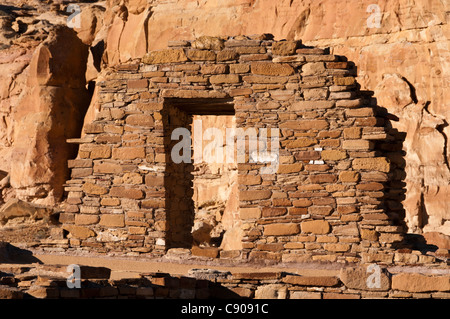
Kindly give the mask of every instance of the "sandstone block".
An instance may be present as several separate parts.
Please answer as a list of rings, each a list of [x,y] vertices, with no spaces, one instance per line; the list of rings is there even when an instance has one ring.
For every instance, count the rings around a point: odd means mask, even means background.
[[[263,285],[258,287],[255,292],[255,299],[285,299],[287,294],[287,288],[285,285],[275,284],[270,284],[266,285]]]
[[[248,73],[250,70],[250,65],[248,64],[232,64],[228,67],[230,68],[230,73],[240,74],[241,73]]]
[[[185,51],[181,48],[177,49],[170,49],[158,51],[153,51],[148,53],[143,56],[142,62],[146,64],[162,64],[180,62],[184,62],[188,61]]]
[[[110,191],[109,195],[113,197],[125,198],[134,199],[141,199],[145,196],[144,195],[143,191],[135,188],[119,187],[112,187]]]
[[[291,223],[278,223],[274,224],[264,225],[264,235],[269,236],[276,236],[293,235],[297,234],[300,232],[300,228],[299,224]]]
[[[390,170],[390,164],[386,157],[378,157],[376,158],[358,158],[354,159],[352,163],[352,167],[357,170],[366,170],[371,171],[371,170],[383,172],[388,173]]]
[[[350,249],[350,245],[348,244],[336,243],[332,243],[334,244],[324,244],[324,249],[329,251],[336,252],[345,252],[349,250]]]
[[[337,277],[331,276],[306,276],[290,275],[285,276],[282,281],[293,285],[306,286],[327,287],[331,287],[335,286],[339,284],[339,280]]]
[[[109,158],[111,155],[111,147],[106,145],[95,145],[90,148],[90,158],[93,159]]]
[[[228,67],[228,65],[226,64],[206,64],[201,67],[201,73],[203,74],[214,75],[227,73]]]
[[[374,147],[374,143],[371,141],[360,139],[355,139],[353,140],[344,140],[342,143],[342,148],[346,150],[369,150],[373,148]]]
[[[359,181],[360,175],[358,172],[354,171],[344,171],[339,174],[339,181],[340,181],[344,183],[354,183]]]
[[[242,88],[240,89],[234,89],[230,90],[230,95],[231,97],[240,96],[248,96],[252,94],[253,92],[253,90],[249,88]]]
[[[162,109],[163,108],[163,104],[161,103],[150,102],[146,103],[137,103],[137,109],[144,112],[149,111],[158,111]],[[119,133],[121,133],[120,131]]]
[[[290,291],[289,298],[290,299],[321,299],[321,293],[319,292],[300,291],[299,291]]]
[[[389,275],[385,269],[380,269],[379,277],[372,281],[372,277],[377,276],[374,271],[365,267],[345,267],[341,268],[340,275],[340,280],[344,283],[347,288],[354,289],[362,290],[379,291],[386,291],[390,289],[391,283]]]
[[[298,54],[309,55],[320,55],[325,54],[325,50],[324,49],[316,48],[300,48],[296,50],[297,55]]]
[[[295,121],[287,121],[280,124],[280,128],[283,129],[289,129],[304,130],[308,131],[309,130],[322,130],[327,129],[329,125],[327,121],[325,120],[299,120]]]
[[[360,139],[361,137],[361,128],[357,127],[352,127],[350,128],[345,128],[343,132],[345,140],[346,139]]]
[[[327,68],[330,69],[347,69],[349,67],[349,63],[347,62],[327,62],[326,65]]]
[[[248,76],[243,76],[243,81],[247,83],[254,84],[283,84],[288,82],[288,77],[278,76],[273,76],[253,75],[246,75]]]
[[[372,183],[362,183],[357,185],[356,188],[357,190],[366,191],[379,191],[384,189],[384,188],[383,184],[375,182],[370,182]]]
[[[308,212],[307,208],[303,207],[289,207],[288,210],[289,215],[296,216],[300,215],[304,215],[308,214]]]
[[[341,160],[347,158],[347,152],[343,151],[335,150],[324,150],[321,152],[321,156],[324,161],[336,161]]]
[[[71,171],[71,177],[74,178],[86,177],[91,175],[93,170],[91,169],[93,168],[73,168]]]
[[[148,88],[148,80],[146,79],[136,79],[134,80],[129,80],[127,81],[127,85],[128,89],[144,89]]]
[[[217,258],[219,254],[219,249],[216,247],[203,247],[193,246],[191,250],[192,255],[196,256],[212,258]]]
[[[93,164],[93,161],[90,159],[76,159],[72,160],[69,160],[68,163],[68,168],[91,168]]]
[[[230,39],[225,42],[225,46],[228,47],[235,47],[248,46],[252,47],[255,46],[259,46],[261,42],[260,40],[246,39],[239,39],[233,38],[235,39]]]
[[[82,239],[86,239],[90,237],[94,237],[96,235],[94,231],[88,228],[83,226],[71,225],[62,225],[63,229],[67,230],[74,238]]]
[[[122,147],[120,148],[114,148],[112,151],[112,158],[116,159],[127,160],[131,160],[139,158],[145,158],[145,148],[143,147]]]
[[[278,174],[284,174],[295,173],[299,172],[303,170],[303,164],[301,163],[296,163],[294,164],[283,164],[279,165],[278,172]]]
[[[100,222],[98,223],[102,226],[109,227],[123,227],[125,226],[125,222],[124,215],[120,214],[102,214],[100,218]]]
[[[328,96],[328,90],[325,88],[312,88],[310,89],[303,89],[303,96],[305,100],[310,101],[326,100]],[[333,107],[335,104],[336,103],[332,103]],[[330,102],[334,102],[332,101],[327,101]]]
[[[317,206],[315,205],[308,208],[308,213],[309,213],[313,215],[317,215],[326,216],[330,215],[333,210],[333,208],[329,206]]]
[[[338,236],[352,236],[356,237],[359,236],[359,230],[356,224],[357,223],[347,223],[349,224],[345,225],[334,226],[333,229],[332,233]]]
[[[345,115],[346,113],[347,117],[371,117],[375,116],[375,112],[374,112],[373,108],[355,108],[357,109],[352,109],[346,110]]]
[[[271,56],[267,54],[247,54],[245,55],[241,55],[239,61],[242,62],[261,61],[267,60],[271,60]]]
[[[152,127],[154,126],[154,120],[152,116],[151,115],[139,114],[133,114],[126,117],[126,124],[133,126],[137,126]]]
[[[213,51],[205,50],[199,50],[191,49],[187,51],[187,56],[190,60],[195,61],[212,61],[216,60],[216,55]]]
[[[426,275],[415,273],[403,273],[399,274],[395,274],[392,278],[392,289],[411,292],[419,292],[442,291],[450,291],[450,276],[438,276]]]
[[[330,231],[330,225],[327,221],[323,220],[314,220],[312,221],[305,221],[301,223],[301,229],[302,233],[325,234],[328,234]]]
[[[363,104],[363,100],[361,99],[351,99],[345,100],[341,99],[336,101],[336,106],[338,107],[351,108],[355,108],[360,106]]]
[[[300,44],[300,41],[277,41],[279,42],[274,42],[272,45],[272,52],[274,55],[278,55],[285,56],[292,55],[296,53],[296,51]]]
[[[164,184],[164,176],[158,176],[150,175],[146,175],[145,180],[145,184],[148,186],[163,186]]]
[[[86,123],[88,124],[84,125],[84,129],[85,133],[90,134],[95,134],[102,133],[103,131],[103,127],[100,123],[96,123],[94,122],[92,123]]]
[[[295,154],[295,159],[300,161],[304,161],[317,160],[321,158],[320,152],[316,151],[301,151],[296,153]]]
[[[294,103],[288,108],[292,111],[303,111],[308,110],[325,109],[329,109],[333,107],[334,107],[335,103],[334,101],[301,101]]]
[[[304,137],[306,138],[298,138],[294,140],[287,140],[284,146],[289,149],[296,148],[301,148],[310,146],[315,145],[318,143],[316,139],[310,138],[308,138]]]
[[[213,84],[229,84],[238,83],[240,82],[240,78],[239,75],[235,74],[224,74],[222,75],[215,75],[211,76],[210,81]]]
[[[122,172],[122,168],[120,164],[115,163],[111,162],[97,162],[97,160],[94,164],[94,170],[93,168],[94,173],[113,174],[118,174]]]
[[[334,84],[338,86],[345,86],[352,85],[356,83],[356,81],[354,77],[334,77]]]
[[[261,208],[257,207],[251,208],[241,208],[240,211],[240,217],[242,220],[253,219],[257,219],[261,217]]]
[[[95,184],[88,182],[87,182],[83,185],[82,189],[84,193],[92,195],[102,195],[107,193],[108,191],[109,190],[105,187]]]
[[[80,225],[88,225],[97,224],[99,220],[99,216],[98,215],[86,214],[76,214],[75,217],[75,224]]]
[[[239,174],[238,179],[239,184],[246,185],[257,185],[261,184],[261,176],[259,175],[240,175]]]
[[[314,174],[316,175],[311,175],[309,178],[311,182],[315,184],[328,183],[332,183],[336,182],[337,178],[335,175],[331,174]]]
[[[147,199],[142,201],[141,206],[143,208],[164,208],[165,206],[165,202],[164,200],[156,199]]]
[[[138,173],[125,173],[122,178],[123,183],[126,184],[134,184],[132,185],[142,184],[142,179],[143,181],[142,175]]]
[[[117,198],[102,198],[100,204],[103,206],[119,206],[120,204],[120,200]]]
[[[211,36],[202,36],[196,39],[197,40],[192,41],[191,46],[193,48],[201,50],[213,50],[217,51],[221,50],[225,47],[224,40],[220,38]]]
[[[326,71],[324,62],[309,62],[311,63],[306,63],[306,64],[302,66],[302,71],[301,69],[302,76],[319,75]]]
[[[252,63],[251,64],[251,72],[254,74],[260,75],[277,76],[288,76],[294,74],[294,70],[291,66],[287,64],[283,64],[268,62],[254,62]]]
[[[306,198],[301,198],[303,199],[294,200],[292,203],[293,206],[296,207],[308,207],[312,205],[313,204],[311,200]]]
[[[286,214],[287,213],[287,209],[283,207],[263,207],[262,210],[262,216],[265,217],[273,217],[282,216]]]
[[[239,58],[239,53],[232,49],[227,49],[219,52],[217,54],[216,58],[218,62],[235,60]]]
[[[240,200],[247,201],[259,200],[264,199],[269,199],[272,195],[272,191],[268,190],[251,190],[247,191],[241,191],[239,194],[239,196]]]

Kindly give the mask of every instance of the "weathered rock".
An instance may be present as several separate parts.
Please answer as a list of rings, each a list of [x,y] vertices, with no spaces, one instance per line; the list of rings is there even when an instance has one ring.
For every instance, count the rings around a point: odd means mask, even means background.
[[[1,207],[0,212],[0,223],[5,224],[8,220],[20,217],[24,217],[36,220],[37,219],[45,219],[49,222],[50,217],[53,213],[53,209],[31,204],[18,199],[11,199],[5,204]]]

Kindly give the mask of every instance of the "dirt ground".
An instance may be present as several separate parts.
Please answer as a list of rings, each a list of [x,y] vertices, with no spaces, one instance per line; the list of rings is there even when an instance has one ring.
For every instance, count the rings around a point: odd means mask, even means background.
[[[31,263],[35,262],[52,265],[67,265],[74,264],[99,267],[106,267],[111,269],[111,279],[138,278],[141,273],[163,272],[178,275],[187,275],[190,269],[213,269],[235,273],[254,272],[277,272],[281,271],[291,273],[308,276],[338,276],[341,268],[350,266],[337,263],[311,263],[266,265],[228,260],[207,260],[199,258],[187,258],[180,256],[166,256],[158,259],[142,256],[124,256],[118,255],[114,256],[102,254],[88,253],[46,251],[38,247],[38,242],[43,239],[48,238],[52,226],[42,221],[18,221],[0,227],[0,242],[10,243],[27,257],[19,263]],[[437,274],[443,272],[448,273],[449,269],[429,269],[413,267],[409,270],[404,267],[389,267],[391,272],[402,271],[408,271],[428,273],[432,272]],[[0,264],[5,263],[1,259]]]

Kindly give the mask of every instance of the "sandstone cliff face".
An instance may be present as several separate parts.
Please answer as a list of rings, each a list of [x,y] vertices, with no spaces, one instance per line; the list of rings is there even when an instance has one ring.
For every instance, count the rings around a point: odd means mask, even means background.
[[[406,221],[410,232],[439,232],[450,235],[449,165],[450,149],[449,135],[450,101],[450,29],[449,24],[450,0],[401,0],[377,1],[375,6],[371,0],[356,1],[352,0],[226,0],[204,1],[182,0],[109,0],[91,4],[81,4],[80,27],[74,29],[84,45],[90,46],[87,61],[82,58],[75,62],[86,71],[86,80],[100,81],[108,67],[142,57],[147,51],[166,48],[168,41],[193,39],[202,35],[235,36],[246,34],[271,33],[278,39],[301,39],[304,44],[323,48],[329,47],[332,54],[343,55],[357,65],[358,79],[362,89],[374,91],[378,104],[399,118],[394,128],[406,133],[403,145],[406,189],[406,197],[403,203],[406,213]],[[17,121],[11,114],[11,106],[19,105],[20,92],[31,92],[25,84],[12,84],[26,82],[29,75],[25,72],[36,54],[46,57],[38,43],[43,40],[26,38],[17,51],[7,47],[0,51],[1,75],[6,79],[0,83],[1,122],[0,120],[1,168],[10,172],[10,156],[22,150],[22,155],[15,157],[15,167],[29,163],[43,163],[36,154],[47,154],[37,144],[31,148],[37,156],[23,155],[23,147],[18,141],[19,123],[29,127],[23,120]],[[7,42],[15,36],[23,39],[25,32],[20,33],[22,25],[14,15],[1,15],[1,40]],[[46,24],[42,16],[45,10],[40,10],[41,23],[49,28],[66,23],[67,14],[57,13]],[[28,182],[13,184],[14,188],[29,189],[43,182],[27,172]],[[94,98],[85,119],[87,123],[98,114],[97,104]],[[65,7],[55,1],[52,6],[64,11]],[[49,90],[51,83],[41,83],[41,89]],[[48,95],[42,92],[34,94],[43,98]],[[43,165],[53,172],[48,175],[56,174],[50,165]],[[48,105],[54,106],[56,102],[49,100]],[[42,4],[35,3],[36,8],[42,8]],[[71,99],[73,107],[78,104]],[[46,122],[42,118],[36,122]]]
[[[66,143],[66,139],[79,136],[84,115],[90,99],[86,86],[85,73],[87,63],[88,49],[77,36],[75,32],[61,24],[64,20],[55,15],[40,16],[35,20],[31,20],[24,16],[24,23],[18,17],[25,13],[18,7],[10,6],[9,11],[9,26],[15,28],[3,42],[4,49],[0,51],[0,68],[2,76],[0,102],[2,106],[2,129],[0,146],[1,169],[9,174],[10,189],[5,188],[3,201],[13,197],[48,205],[54,205],[62,199],[62,185],[68,177],[67,160],[76,155],[76,147]],[[48,23],[50,16],[55,25]]]

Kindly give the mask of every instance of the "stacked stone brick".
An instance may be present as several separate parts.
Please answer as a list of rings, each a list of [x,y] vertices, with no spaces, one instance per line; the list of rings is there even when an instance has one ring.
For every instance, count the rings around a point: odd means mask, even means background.
[[[242,250],[218,252],[221,258],[246,258],[257,261],[346,261],[393,262],[392,244],[402,241],[402,228],[391,217],[384,204],[385,184],[390,179],[391,163],[379,150],[377,141],[386,139],[386,119],[377,116],[377,108],[370,96],[359,91],[355,78],[355,66],[342,57],[329,54],[324,49],[303,47],[299,41],[273,41],[269,35],[251,37],[221,38],[203,37],[193,41],[177,41],[170,43],[168,49],[148,53],[141,61],[117,67],[98,86],[98,100],[101,106],[95,121],[85,126],[85,137],[71,141],[80,144],[77,158],[68,162],[73,174],[65,186],[67,198],[60,220],[68,234],[70,246],[101,251],[126,251],[164,255],[173,234],[174,216],[168,216],[167,204],[173,205],[173,198],[167,198],[169,178],[165,169],[170,165],[170,129],[185,122],[185,112],[178,110],[178,122],[167,124],[169,112],[168,101],[207,101],[233,99],[237,128],[280,128],[280,166],[275,174],[260,174],[261,163],[238,163],[240,216],[243,231]]]
[[[187,275],[171,275],[167,273],[144,273],[138,278],[110,279],[110,270],[103,267],[81,267],[81,288],[68,288],[67,283],[67,266],[59,265],[41,265],[35,264],[35,268],[14,265],[0,268],[0,299],[7,299],[115,299],[259,299],[368,299],[379,298],[450,299],[450,276],[443,274],[426,274],[412,273],[408,270],[392,273],[385,269],[381,272],[379,284],[375,286],[367,285],[370,274],[365,267],[343,267],[337,275],[306,276],[282,272],[241,273],[206,269],[191,269]]]

